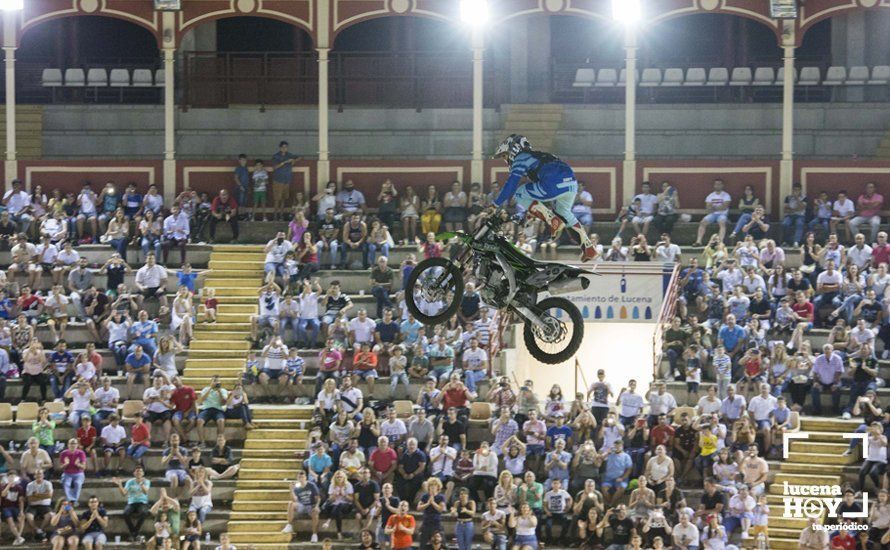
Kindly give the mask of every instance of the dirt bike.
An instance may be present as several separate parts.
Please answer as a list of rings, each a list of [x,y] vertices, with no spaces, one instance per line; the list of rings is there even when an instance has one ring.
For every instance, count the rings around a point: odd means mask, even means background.
[[[588,276],[596,273],[561,263],[538,261],[528,256],[499,233],[500,226],[510,219],[504,211],[497,211],[481,223],[474,232],[447,232],[437,235],[437,240],[447,242],[456,238],[458,243],[450,258],[434,257],[421,261],[410,274],[406,282],[406,306],[414,317],[425,325],[443,324],[458,311],[464,292],[465,276],[475,278],[483,301],[505,314],[518,316],[524,323],[524,341],[531,355],[541,363],[556,364],[568,360],[576,353],[583,339],[584,321],[579,309],[569,299],[552,295],[586,289],[590,283]],[[540,300],[542,293],[551,295]]]

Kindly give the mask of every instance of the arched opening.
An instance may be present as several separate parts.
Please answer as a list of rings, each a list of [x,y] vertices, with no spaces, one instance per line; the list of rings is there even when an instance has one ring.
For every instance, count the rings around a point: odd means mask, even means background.
[[[270,105],[281,104],[317,104],[317,62],[311,37],[304,29],[276,19],[255,17],[231,17],[204,22],[188,30],[182,38],[183,78],[183,93],[186,105],[197,107],[223,107],[234,104]]]
[[[410,16],[376,18],[360,22],[343,29],[336,37],[331,55],[331,101],[340,106],[374,105],[392,107],[467,107],[472,105],[472,52],[468,30],[440,20]],[[486,75],[493,74],[491,64],[486,62]]]
[[[154,77],[161,64],[156,36],[142,26],[122,19],[100,16],[77,16],[49,20],[24,31],[16,55],[16,76],[17,100],[21,103],[40,103],[52,101],[89,101],[108,102],[128,100],[137,101],[157,101],[159,96],[154,85]],[[134,73],[149,77],[148,86],[134,86]],[[52,77],[57,70],[62,82],[56,82]],[[52,74],[46,74],[45,69],[50,69]]]

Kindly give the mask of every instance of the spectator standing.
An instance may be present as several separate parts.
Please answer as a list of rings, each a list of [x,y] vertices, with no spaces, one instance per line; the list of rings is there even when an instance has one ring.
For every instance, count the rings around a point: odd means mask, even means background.
[[[72,505],[76,507],[80,499],[81,489],[85,479],[85,473],[87,457],[84,451],[79,448],[77,439],[73,438],[68,441],[66,450],[61,453],[59,458],[62,471],[61,479],[65,495]]]
[[[384,533],[391,537],[391,546],[393,550],[407,550],[413,547],[413,536],[415,532],[415,520],[409,513],[409,502],[403,500],[399,504],[397,513],[390,515],[385,525]]]
[[[388,264],[388,257],[382,256],[377,259],[375,266],[370,271],[370,281],[371,293],[375,297],[377,305],[377,319],[384,317],[384,309],[392,307],[392,302],[390,298],[390,294],[394,288],[395,272]]]
[[[289,145],[287,141],[281,141],[277,152],[271,158],[272,178],[273,219],[287,219],[285,206],[285,202],[290,199],[291,188],[293,184],[293,166],[296,160],[300,160],[298,156],[291,153],[288,150]]]
[[[234,195],[238,204],[245,205],[248,203],[248,197],[250,189],[251,178],[250,169],[248,166],[248,157],[244,154],[239,154],[238,159],[238,164],[234,170]]]

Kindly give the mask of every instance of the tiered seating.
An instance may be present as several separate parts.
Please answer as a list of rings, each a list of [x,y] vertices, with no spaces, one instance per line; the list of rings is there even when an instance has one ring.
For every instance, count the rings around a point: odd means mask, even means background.
[[[719,67],[704,68],[700,67],[688,68],[642,68],[641,78],[635,79],[639,87],[661,89],[708,86],[715,88],[727,86],[739,89],[743,88],[764,89],[783,86],[785,80],[784,67],[737,67],[733,68]],[[793,78],[796,86],[803,87],[826,86],[830,87],[885,86],[890,82],[890,65],[878,65],[870,68],[865,66],[832,66],[827,68],[823,77],[821,68],[810,66],[795,68]],[[616,68],[577,68],[572,88],[584,90],[585,96],[590,89],[621,87],[625,85],[624,68],[620,69],[621,77],[616,80]],[[673,99],[674,94],[668,96]]]
[[[110,70],[103,68],[90,68],[85,71],[83,68],[68,68],[63,71],[56,68],[47,68],[42,71],[41,86],[51,91],[51,98],[55,101],[57,89],[89,89],[93,94],[93,99],[98,100],[103,92],[114,90],[122,102],[126,90],[131,89],[160,88],[164,86],[165,78],[164,69],[153,71],[149,69],[133,69],[131,78],[131,70],[126,68],[114,68]]]

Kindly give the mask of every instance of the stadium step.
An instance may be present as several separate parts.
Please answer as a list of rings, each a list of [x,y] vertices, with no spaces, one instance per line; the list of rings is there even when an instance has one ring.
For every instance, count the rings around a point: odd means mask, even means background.
[[[241,370],[244,365],[244,360],[236,358],[231,359],[225,358],[190,358],[186,359],[185,366],[187,370],[189,367],[198,368],[214,368],[225,369],[227,370],[232,368]]]
[[[215,255],[211,254],[211,259],[208,264],[209,269],[214,270],[218,269],[223,270],[246,270],[252,273],[258,272],[262,274],[262,262],[263,258],[261,257],[256,261],[249,259],[229,259],[221,260],[213,259]]]
[[[246,339],[247,335],[242,335],[241,339],[219,339],[215,335],[213,340],[207,340],[199,338],[200,334],[190,343],[190,349],[203,350],[228,351],[233,352],[242,351],[246,354],[250,347],[250,342]]]
[[[244,444],[244,449],[269,449],[271,450],[286,449],[296,450],[302,448],[296,445],[301,444],[305,447],[305,440],[301,440],[293,439],[289,437],[284,439],[267,437],[260,438],[257,433],[264,430],[252,430],[249,435]],[[304,431],[304,434],[309,433]]]
[[[287,459],[278,458],[274,460],[275,467],[286,468],[293,472],[297,471],[302,465],[303,461],[295,458]],[[269,465],[270,461],[266,459],[242,459],[241,463],[241,469],[242,471],[266,467]]]
[[[232,509],[233,513],[238,512],[279,512],[284,511],[286,514],[287,504],[290,499],[288,492],[287,499],[271,500],[249,500],[243,499],[239,501],[237,500],[232,503]]]
[[[256,278],[245,275],[244,271],[238,271],[236,276],[228,277],[221,277],[216,274],[216,272],[211,272],[212,276],[208,277],[204,282],[204,286],[216,288],[223,287],[247,287],[256,289]]]
[[[843,438],[843,433],[850,433],[857,429],[859,422],[819,417],[801,417],[801,432],[808,432],[808,438],[791,440],[789,458],[780,462],[779,469],[768,489],[767,499],[770,506],[769,529],[770,548],[780,550],[799,547],[798,537],[801,529],[807,526],[807,518],[785,518],[784,511],[785,483],[792,485],[814,485],[835,486],[841,484],[845,468],[856,462],[858,453],[846,457],[842,454],[848,447],[848,440]]]
[[[231,512],[229,516],[229,521],[276,521],[281,522],[286,521],[287,517],[286,510],[280,511],[245,511]]]
[[[840,483],[841,479],[840,475],[805,475],[785,473],[777,473],[773,481],[773,486],[778,485],[781,490],[781,484],[787,481],[789,484],[804,485],[836,485]]]
[[[236,314],[241,314],[254,315],[257,313],[258,307],[256,303],[250,304],[249,305],[241,304],[219,303],[219,315]]]
[[[222,280],[242,278],[248,276],[263,276],[263,269],[216,269],[211,272],[213,280],[221,279]],[[212,286],[212,285],[205,283],[204,286]]]
[[[806,461],[801,462],[779,462],[779,471],[787,473],[797,474],[833,475],[838,473],[838,467],[843,468],[847,466],[825,462],[824,464],[816,464]],[[811,460],[817,460],[815,457]]]
[[[222,332],[233,331],[241,333],[250,331],[251,322],[247,321],[248,322],[230,322],[208,323],[200,323],[195,326],[195,332]]]
[[[798,453],[819,454],[832,455],[840,455],[848,448],[848,444],[841,442],[815,442],[807,440],[791,440],[791,453]]]
[[[853,455],[832,454],[810,453],[803,452],[799,453],[789,453],[788,462],[797,463],[804,463],[810,465],[844,465],[851,464],[858,461],[857,456]]]
[[[808,432],[814,431],[819,432],[850,433],[854,432],[857,427],[862,423],[857,420],[846,420],[834,418],[812,417],[803,417],[801,420],[801,431]]]
[[[796,530],[797,534],[800,535],[800,530],[807,526],[808,518],[786,518],[782,517],[783,511],[783,504],[771,505],[771,510],[769,520],[770,533],[772,534],[774,528],[778,530],[777,535],[782,536],[787,530]]]

